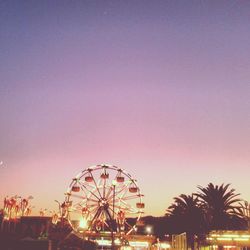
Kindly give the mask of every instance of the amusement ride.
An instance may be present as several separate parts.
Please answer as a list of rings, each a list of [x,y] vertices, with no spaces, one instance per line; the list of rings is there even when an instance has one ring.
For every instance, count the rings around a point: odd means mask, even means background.
[[[67,219],[75,234],[81,238],[98,239],[110,238],[113,245],[115,240],[116,241],[122,242],[118,244],[126,244],[127,239],[130,234],[135,234],[142,214],[145,206],[141,192],[136,180],[128,173],[122,169],[112,165],[103,164],[90,167],[82,171],[74,177],[69,186],[65,195],[64,209],[63,216]]]

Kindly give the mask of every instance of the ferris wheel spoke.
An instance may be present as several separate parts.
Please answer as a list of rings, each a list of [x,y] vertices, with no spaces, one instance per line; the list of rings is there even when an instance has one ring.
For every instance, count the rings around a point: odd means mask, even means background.
[[[112,194],[111,193],[113,189],[113,187],[114,186],[110,185],[107,193],[106,192],[106,197],[105,197],[108,201],[111,196],[112,198]]]
[[[80,195],[74,194],[71,193],[70,196],[76,198],[83,199],[84,200],[88,198],[85,197]]]
[[[99,201],[97,200],[96,200],[89,198],[85,197],[81,197],[79,194],[79,196],[75,195],[71,195],[74,196],[76,198],[82,199],[82,202],[81,203],[91,202],[95,202],[95,203]]]
[[[124,186],[122,189],[118,190],[115,194],[117,197],[118,195],[122,196],[122,193],[125,192],[126,192],[127,186]]]
[[[115,205],[116,204],[121,202],[121,199],[119,198],[115,198],[114,201]],[[110,202],[111,204],[111,199]]]
[[[131,225],[125,220],[125,224],[129,227],[129,231],[131,229],[133,229],[133,226]]]
[[[74,208],[77,209],[82,209],[84,207],[79,203],[78,203],[74,205]]]
[[[92,206],[94,207],[90,207],[89,212],[93,213],[93,214],[97,211],[99,207],[97,206]],[[93,209],[92,211],[90,210]]]
[[[124,222],[129,228],[129,230],[133,228],[133,226],[131,226],[128,222],[127,223],[125,219]],[[111,208],[109,208],[116,216],[117,219],[119,215],[119,214]]]
[[[80,203],[78,203],[76,204],[71,208],[78,210],[80,210],[85,207]]]
[[[113,206],[119,210],[125,211],[129,211],[130,212],[131,211],[130,208],[126,207],[122,207],[121,205],[115,205],[116,206]],[[112,210],[113,210],[113,209],[112,208]]]
[[[96,204],[90,204],[85,206],[87,207],[86,208],[98,207],[97,206]]]
[[[105,211],[106,210],[102,209],[101,210],[99,217],[101,221],[105,221],[104,220],[106,216]]]
[[[109,200],[110,195],[112,191],[112,187],[111,184],[105,198],[108,200]]]
[[[105,220],[104,221],[105,214],[104,214],[102,209],[101,209],[99,214],[97,218],[95,219],[94,224],[95,226],[95,224],[98,220],[101,225],[99,226],[101,226],[101,230],[104,230]]]
[[[87,182],[78,181],[78,183],[79,183],[85,188],[83,189],[87,189],[84,191],[88,190],[86,191],[92,190],[93,192],[97,191],[98,192],[97,186],[99,186],[94,183],[95,184],[91,184]],[[93,179],[94,181],[94,177],[91,176]],[[87,194],[86,195],[87,197]]]
[[[132,208],[128,207],[121,207],[121,210],[125,210],[127,213],[132,214],[137,214],[138,212],[138,211]]]
[[[124,190],[125,192],[124,193],[128,192],[126,191],[128,187],[129,183],[125,184],[124,184],[122,188],[121,186],[121,189],[116,192],[115,191],[115,196],[117,196],[123,192]],[[110,193],[107,199],[109,201],[113,198],[113,194]]]
[[[91,221],[91,225],[90,223],[91,227],[92,227],[92,226],[97,219],[98,217],[99,219],[99,216],[101,212],[101,211],[100,207],[98,207],[94,215],[92,220]]]
[[[91,185],[90,183],[86,182],[81,182],[79,181],[80,184],[87,188],[95,189],[95,185]]]
[[[83,186],[82,184],[81,189],[84,191],[82,187],[82,186],[91,194],[98,199],[96,200],[99,200],[99,198],[94,192],[90,190],[84,185]]]
[[[86,207],[87,209],[91,209],[94,208],[99,207],[98,204],[87,204]]]
[[[136,195],[131,196],[133,195],[126,197],[125,198],[121,197],[117,197],[113,200],[116,202],[119,202],[123,200],[124,201],[130,200],[134,200],[138,198],[140,196]],[[112,196],[109,200],[109,202],[111,202],[113,198]]]
[[[74,208],[76,209],[73,209],[69,212],[78,213],[76,214],[81,214],[82,213],[81,210]]]
[[[106,218],[110,220],[111,223],[113,219],[113,216],[111,216],[110,209],[111,211],[113,210],[109,208],[109,209],[105,210],[106,214],[107,214]],[[115,213],[115,212],[114,211],[114,213]]]
[[[88,217],[90,217],[90,221],[92,221],[94,217],[93,214],[96,214],[98,209],[98,207],[94,208],[93,208],[92,212],[90,209],[89,212]]]
[[[89,213],[93,207],[93,209],[94,209],[99,207],[97,203],[92,203],[94,204],[84,204],[86,205],[81,208],[85,208],[88,209]]]
[[[122,198],[127,194],[128,190],[129,182],[127,186],[125,186],[127,187],[122,190],[125,192],[121,193],[120,198]]]
[[[125,182],[121,187],[120,185],[120,190],[116,193],[118,194],[123,193],[121,192],[126,191],[130,183],[128,180],[127,182]]]
[[[93,179],[96,189],[100,197],[98,198],[102,198],[102,196],[97,184],[95,179],[92,173],[92,171],[89,171],[90,174]]]
[[[119,214],[114,210],[112,209],[114,208],[109,207],[109,210],[117,216]],[[114,206],[115,208],[117,207],[115,206]]]
[[[108,210],[106,210],[102,212],[106,215],[103,215],[106,217],[106,221],[105,219],[104,223],[108,228],[108,229],[112,231],[113,230],[111,226],[110,227],[109,223],[106,222],[109,221],[111,222],[112,220],[111,216]]]
[[[110,227],[110,226],[105,220],[104,223],[108,228],[112,230]]]
[[[139,211],[135,209],[131,206],[131,205],[126,202],[122,200],[121,201],[121,202],[125,207],[126,208],[132,213],[136,213]]]
[[[124,183],[123,187],[119,190],[118,195],[119,193],[122,197],[123,196],[128,192],[128,188],[131,183],[130,181],[126,181],[128,182]]]
[[[97,203],[99,201],[94,199],[89,198],[85,199],[88,201],[86,202],[93,202]]]
[[[120,198],[123,200],[128,200],[135,199],[141,196],[139,195],[130,195],[132,196],[122,197]]]
[[[99,207],[99,208],[91,222],[90,228],[94,229],[93,228],[94,224],[95,226],[96,221],[100,220],[102,224],[102,229],[104,229],[103,225],[105,224],[111,231],[112,229],[108,223],[106,222],[112,219],[110,214],[109,211]]]
[[[104,194],[103,198],[104,196],[107,200],[108,199],[107,196],[108,198],[112,190],[113,186],[112,183],[109,187],[106,197],[105,196]],[[118,172],[115,177],[114,180],[116,180],[119,174],[119,172]]]
[[[106,184],[106,177],[103,182],[104,182],[103,189],[103,196],[101,197],[105,198]]]

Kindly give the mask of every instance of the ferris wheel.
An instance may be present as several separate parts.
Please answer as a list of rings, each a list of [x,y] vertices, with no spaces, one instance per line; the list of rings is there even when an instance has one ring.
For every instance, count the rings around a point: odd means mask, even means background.
[[[142,200],[143,197],[137,184],[136,180],[123,170],[113,165],[97,165],[88,168],[79,173],[72,181],[67,190],[65,204],[67,204],[67,217],[70,224],[74,231],[78,233],[81,232],[114,232],[127,235],[136,230],[136,225],[140,219],[145,206]]]

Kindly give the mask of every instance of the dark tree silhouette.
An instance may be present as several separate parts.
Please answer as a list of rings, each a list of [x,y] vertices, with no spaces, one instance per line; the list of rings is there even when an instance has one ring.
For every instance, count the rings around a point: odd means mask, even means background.
[[[250,205],[247,201],[243,201],[239,203],[236,209],[237,216],[241,219],[242,229],[247,230],[249,230],[250,228]]]
[[[204,209],[205,209],[206,219],[210,230],[229,230],[240,229],[242,220],[238,215],[237,210],[237,204],[242,200],[237,197],[240,195],[235,193],[235,189],[229,189],[230,184],[225,185],[223,184],[219,186],[209,183],[207,187],[198,186],[199,191],[196,195],[200,200]]]
[[[174,197],[174,203],[167,209],[167,213],[166,215],[173,219],[176,226],[176,233],[180,233],[187,232],[187,240],[189,245],[193,250],[194,246],[194,240],[195,236],[201,236],[205,232],[206,228],[204,216],[202,207],[197,196],[193,195],[188,195],[182,194],[178,197]]]

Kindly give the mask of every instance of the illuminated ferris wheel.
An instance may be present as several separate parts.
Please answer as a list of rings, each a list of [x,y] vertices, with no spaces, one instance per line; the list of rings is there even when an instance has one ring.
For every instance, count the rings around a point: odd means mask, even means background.
[[[67,204],[67,217],[70,224],[74,231],[78,233],[81,232],[113,232],[127,235],[136,229],[136,225],[140,219],[145,206],[142,200],[143,197],[137,184],[136,180],[123,170],[115,166],[109,165],[97,165],[86,169],[79,173],[72,181],[67,190],[65,204]]]

